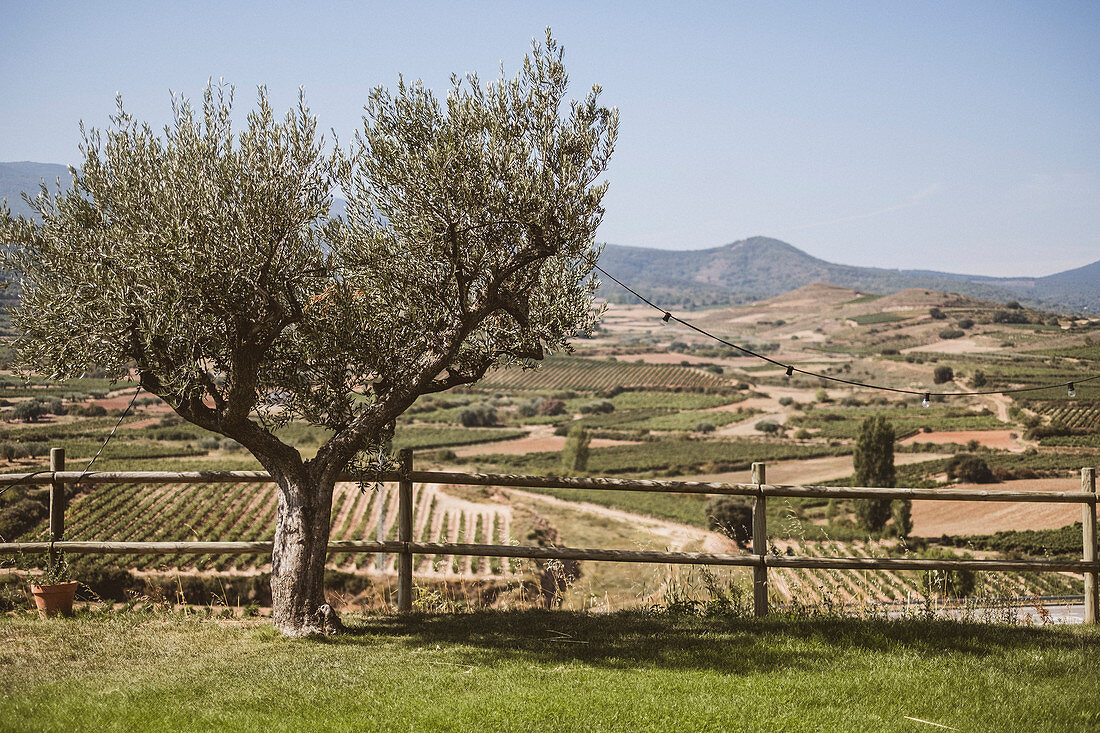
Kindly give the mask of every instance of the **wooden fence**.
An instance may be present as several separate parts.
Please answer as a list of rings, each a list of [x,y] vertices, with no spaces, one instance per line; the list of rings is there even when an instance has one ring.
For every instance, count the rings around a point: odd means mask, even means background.
[[[398,541],[331,541],[329,552],[397,553],[398,557],[398,611],[410,611],[412,600],[412,555],[422,554],[752,567],[755,615],[762,616],[768,613],[768,568],[790,568],[860,570],[950,570],[1083,573],[1084,577],[1085,623],[1097,623],[1098,584],[1096,468],[1083,468],[1081,492],[1030,492],[995,490],[833,487],[767,484],[765,463],[753,463],[751,484],[706,482],[485,474],[414,470],[411,449],[399,452],[399,469],[376,476],[345,474],[340,480],[398,483]],[[480,544],[413,542],[413,486],[415,482],[457,485],[600,490],[743,496],[752,497],[752,554],[728,554]],[[768,553],[766,503],[769,497],[1048,503],[1080,503],[1082,507],[1082,561],[1044,560],[1009,560],[778,556]],[[144,483],[157,484],[273,482],[267,472],[241,471],[153,472],[66,472],[63,448],[51,450],[51,470],[37,473],[0,475],[0,487],[18,484],[50,486],[50,542],[0,543],[0,553],[61,551],[75,553],[145,554],[272,553],[272,542],[84,542],[64,541],[65,484]]]

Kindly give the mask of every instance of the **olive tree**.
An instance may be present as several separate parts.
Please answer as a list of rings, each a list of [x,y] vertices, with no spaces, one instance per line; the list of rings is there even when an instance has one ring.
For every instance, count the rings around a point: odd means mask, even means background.
[[[362,128],[347,151],[326,144],[304,102],[277,118],[263,89],[239,134],[232,122],[232,90],[208,86],[200,108],[175,99],[171,124],[158,134],[119,108],[106,131],[86,131],[72,188],[51,196],[45,189],[32,203],[41,217],[30,220],[0,212],[0,240],[11,243],[8,265],[20,278],[23,301],[12,317],[20,333],[15,349],[21,365],[54,378],[72,378],[94,367],[116,378],[133,378],[191,423],[240,442],[270,473],[280,493],[271,580],[275,625],[290,636],[317,633],[339,624],[325,604],[323,579],[334,485],[341,472],[384,450],[398,418],[419,396],[475,382],[491,369],[510,364],[530,366],[594,324],[593,245],[607,183],[596,181],[606,167],[616,139],[618,113],[599,104],[600,87],[566,105],[567,80],[560,47],[547,32],[546,43],[536,43],[515,77],[482,84],[476,76],[456,77],[442,101],[419,82],[375,89],[367,100]],[[279,425],[299,419],[332,431],[310,460],[278,435]],[[343,217],[329,215],[336,186],[348,200]]]

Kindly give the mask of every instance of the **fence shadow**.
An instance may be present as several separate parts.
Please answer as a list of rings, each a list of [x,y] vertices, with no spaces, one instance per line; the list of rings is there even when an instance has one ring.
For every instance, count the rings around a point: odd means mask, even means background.
[[[334,643],[368,645],[384,640],[422,648],[444,643],[465,656],[468,664],[493,665],[525,660],[536,664],[567,664],[575,662],[605,668],[642,668],[707,670],[736,675],[835,664],[846,650],[893,652],[903,649],[924,656],[961,655],[974,656],[998,655],[1019,648],[1087,648],[1090,654],[1100,654],[1100,634],[1064,632],[1053,629],[962,623],[956,620],[875,620],[830,617],[802,618],[706,618],[630,612],[602,615],[541,611],[485,612],[454,615],[414,615],[403,617],[369,617],[349,627],[349,633],[336,639]]]

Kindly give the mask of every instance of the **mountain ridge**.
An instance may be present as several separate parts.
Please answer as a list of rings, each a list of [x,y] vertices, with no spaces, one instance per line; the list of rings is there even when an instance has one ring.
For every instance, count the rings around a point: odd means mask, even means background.
[[[786,242],[765,236],[754,236],[717,247],[695,250],[672,250],[605,244],[600,263],[609,273],[667,305],[734,305],[766,299],[817,282],[879,294],[893,293],[910,287],[956,293],[991,301],[1017,300],[1030,306],[1074,312],[1100,312],[1100,261],[1043,277],[1002,278],[927,270],[903,270],[835,264],[811,255]],[[36,193],[43,179],[52,188],[56,180],[68,181],[69,169],[63,165],[23,161],[0,163],[0,200],[5,199],[14,214],[33,215],[33,210],[22,201],[21,192]],[[600,293],[613,300],[632,302],[634,298],[614,284],[605,282]],[[342,213],[344,201],[334,201],[333,213]]]
[[[718,247],[696,250],[664,250],[606,244],[599,264],[616,277],[671,304],[718,305],[737,304],[766,299],[817,282],[880,294],[915,288],[957,293],[980,299],[1001,302],[1016,300],[1038,307],[1079,312],[1100,310],[1100,261],[1043,277],[998,277],[923,270],[890,269],[836,264],[813,256],[788,243],[768,237],[756,236]],[[631,297],[611,282],[600,289],[609,299],[629,302]]]

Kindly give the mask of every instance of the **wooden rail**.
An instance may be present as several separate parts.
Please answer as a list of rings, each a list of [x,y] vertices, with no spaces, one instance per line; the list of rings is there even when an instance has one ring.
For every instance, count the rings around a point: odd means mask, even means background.
[[[398,483],[398,541],[330,541],[328,552],[398,553],[398,611],[412,610],[412,554],[422,554],[753,567],[754,614],[761,616],[768,614],[768,568],[783,568],[866,570],[954,570],[1083,573],[1085,581],[1085,623],[1098,623],[1097,497],[1095,468],[1082,468],[1082,492],[1028,492],[992,490],[877,488],[775,485],[766,483],[766,465],[754,462],[750,484],[462,473],[414,470],[411,449],[399,452],[399,470],[375,474],[345,474],[341,481]],[[753,497],[752,554],[694,553],[535,546],[413,542],[413,482],[465,485],[739,495]],[[1081,503],[1083,515],[1082,561],[804,557],[771,555],[767,549],[766,501],[768,496],[791,497],[1064,503]],[[0,543],[0,554],[52,552],[119,554],[271,554],[272,542],[96,542],[64,541],[65,485],[76,483],[272,483],[267,472],[243,471],[151,472],[104,472],[82,473],[65,471],[64,449],[51,450],[51,470],[27,474],[0,475],[0,486],[20,484],[50,485],[50,542]]]

